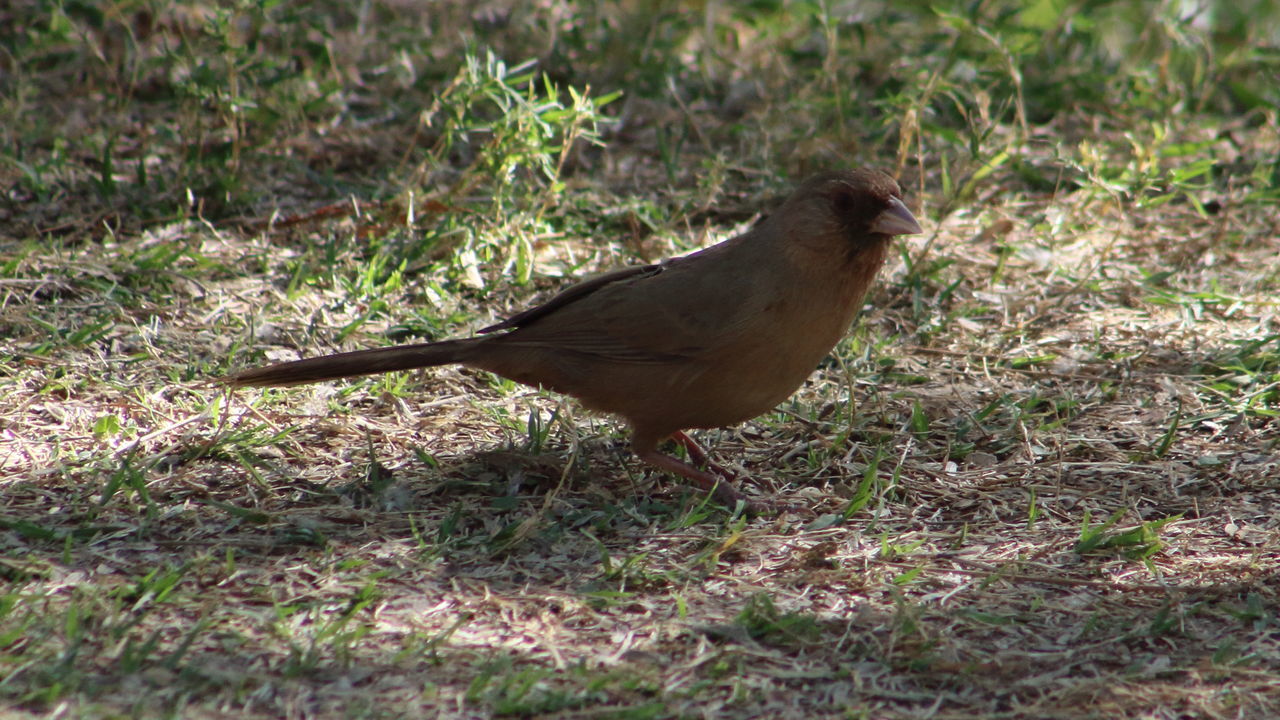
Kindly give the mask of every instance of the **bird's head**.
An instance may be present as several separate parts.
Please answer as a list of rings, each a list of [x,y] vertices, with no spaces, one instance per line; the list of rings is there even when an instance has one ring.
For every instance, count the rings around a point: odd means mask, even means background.
[[[879,170],[857,169],[821,173],[810,178],[798,188],[788,203],[799,200],[806,206],[804,211],[811,214],[829,228],[838,228],[843,239],[855,245],[880,245],[893,236],[922,233],[922,229],[903,201],[900,188],[893,178]]]
[[[924,232],[902,200],[902,192],[894,179],[878,170],[856,169],[820,173],[806,180],[786,201],[776,215],[790,240],[787,244],[830,255],[833,250],[843,250],[847,258],[854,259],[868,251],[881,258],[892,236]]]

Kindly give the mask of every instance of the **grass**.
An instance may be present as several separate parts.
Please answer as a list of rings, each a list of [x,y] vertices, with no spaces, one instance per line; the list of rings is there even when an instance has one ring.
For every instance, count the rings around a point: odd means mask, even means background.
[[[1277,202],[1280,198],[1280,15],[1269,3],[995,2],[872,6],[798,2],[417,4],[23,0],[0,14],[0,607],[0,705],[13,717],[492,717],[734,717],[1269,718],[1280,714],[1278,437]],[[812,170],[870,164],[895,171],[928,232],[901,241],[849,336],[792,399],[752,423],[703,434],[719,462],[743,471],[747,492],[811,507],[779,518],[745,518],[636,463],[616,425],[553,395],[456,367],[230,397],[200,382],[250,364],[344,349],[465,335],[590,272],[689,251],[741,232]]]

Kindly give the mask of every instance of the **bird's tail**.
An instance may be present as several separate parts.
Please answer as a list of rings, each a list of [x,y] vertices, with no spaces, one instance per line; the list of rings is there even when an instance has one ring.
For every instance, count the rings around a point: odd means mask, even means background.
[[[459,339],[438,342],[380,348],[329,355],[249,369],[221,378],[217,382],[233,387],[263,387],[292,385],[401,370],[465,362],[470,358],[472,349],[483,340]]]

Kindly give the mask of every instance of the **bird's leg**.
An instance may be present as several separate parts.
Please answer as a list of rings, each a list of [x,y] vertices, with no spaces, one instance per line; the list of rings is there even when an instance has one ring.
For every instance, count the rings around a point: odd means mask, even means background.
[[[643,451],[637,451],[637,455],[641,460],[661,469],[680,476],[692,482],[704,491],[710,492],[717,501],[733,507],[741,499],[750,507],[752,503],[726,479],[694,467],[674,457],[660,453],[655,448]]]
[[[714,499],[729,506],[734,506],[739,500],[743,501],[748,509],[753,512],[760,512],[762,508],[760,504],[748,499],[730,482],[731,474],[726,477],[701,470],[674,457],[658,452],[656,438],[637,435],[633,439],[633,451],[643,461],[689,480],[702,490],[711,494]],[[683,446],[696,461],[706,461],[706,453],[682,432],[677,432],[672,437]],[[713,468],[719,467],[711,464]]]
[[[683,448],[695,465],[705,467],[726,480],[732,482],[737,480],[736,473],[712,461],[705,450],[692,438],[682,431],[677,431],[671,435],[670,439]]]

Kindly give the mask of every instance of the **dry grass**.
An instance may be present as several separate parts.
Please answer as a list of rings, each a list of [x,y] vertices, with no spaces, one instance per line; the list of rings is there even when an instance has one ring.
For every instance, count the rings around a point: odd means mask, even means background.
[[[362,132],[296,122],[278,154],[241,160],[251,171],[220,216],[209,204],[180,218],[145,216],[146,195],[92,193],[93,159],[66,160],[43,196],[11,156],[0,179],[11,190],[0,254],[0,524],[1,697],[15,717],[466,717],[1265,718],[1280,716],[1280,466],[1275,419],[1280,373],[1275,304],[1280,216],[1255,170],[1280,152],[1275,110],[1232,121],[1203,108],[1165,122],[1220,170],[1212,181],[1158,204],[1141,175],[1155,139],[1081,109],[1035,124],[1038,140],[1022,142],[1012,114],[983,141],[1069,180],[1044,188],[1004,165],[964,193],[960,163],[900,125],[904,144],[854,152],[861,162],[898,163],[928,233],[902,242],[850,338],[784,408],[743,426],[704,434],[718,460],[742,470],[747,493],[803,502],[812,512],[740,518],[634,461],[617,426],[556,397],[458,368],[230,397],[200,381],[258,360],[467,332],[559,285],[555,277],[678,252],[727,237],[786,189],[782,176],[845,157],[848,130],[815,133],[794,110],[824,98],[830,81],[808,76],[800,60],[759,50],[742,64],[758,68],[762,108],[742,126],[731,108],[635,90],[602,148],[574,154],[556,202],[536,193],[508,227],[486,218],[491,234],[517,233],[529,241],[532,286],[510,282],[518,262],[480,242],[466,255],[405,250],[456,215],[482,212],[465,191],[445,201],[436,190],[468,176],[468,150],[427,171],[406,160],[432,148],[433,137],[405,140],[427,98],[384,92],[397,119]],[[755,43],[800,43],[790,25],[740,26]],[[659,128],[677,119],[690,135],[667,166]],[[398,281],[374,266],[386,257],[412,259]],[[703,72],[730,89],[743,73],[711,64]],[[49,132],[91,136],[73,117]],[[338,181],[318,181],[316,158],[327,158]],[[25,149],[27,161],[53,151],[38,141]],[[703,53],[691,33],[681,52]],[[48,94],[23,103],[49,109]]]

